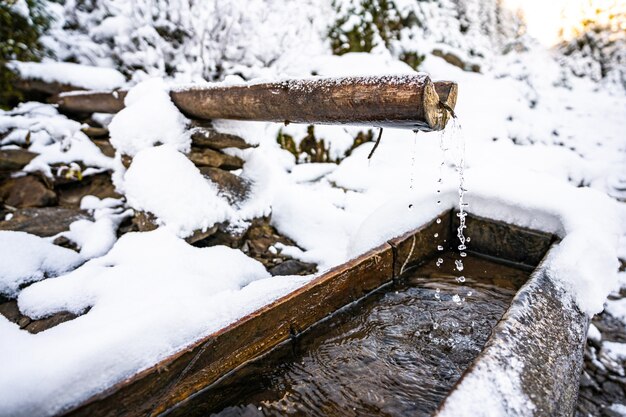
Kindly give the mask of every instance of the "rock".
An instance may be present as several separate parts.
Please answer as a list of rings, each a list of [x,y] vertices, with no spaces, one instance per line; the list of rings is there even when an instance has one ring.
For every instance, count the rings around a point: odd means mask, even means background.
[[[605,395],[607,395],[612,396],[616,398],[623,397],[624,395],[622,388],[616,383],[609,380],[606,381],[602,383],[602,390]]]
[[[141,232],[152,231],[158,228],[157,221],[154,215],[150,213],[141,211],[135,211],[133,218],[133,222],[137,230]]]
[[[192,147],[191,151],[187,156],[197,167],[212,167],[221,168],[227,170],[235,170],[243,167],[243,160],[238,157],[224,154],[208,148],[196,148]]]
[[[100,150],[105,156],[110,157],[114,157],[115,155],[115,148],[111,145],[109,140],[107,139],[92,139],[92,141]]]
[[[101,199],[106,198],[121,198],[122,196],[116,192],[109,173],[99,173],[101,174],[90,175],[85,177],[81,180],[77,180],[60,185],[55,188],[58,196],[59,205],[79,207],[81,199],[87,195],[93,195]]]
[[[30,96],[29,94],[37,93],[45,97],[59,94],[63,92],[76,90],[80,90],[81,88],[62,83],[51,81],[50,82],[42,80],[36,79],[18,78],[14,83],[14,87]],[[45,101],[44,99],[39,101]]]
[[[87,212],[76,208],[56,207],[47,207],[43,208],[29,208],[16,210],[10,220],[0,220],[0,230],[6,230],[21,231],[37,235],[43,237],[53,236],[61,232],[69,230],[69,225],[73,222],[80,219],[92,219]]]
[[[219,226],[215,225],[203,231],[201,230],[196,230],[192,235],[185,238],[185,241],[190,244],[194,244],[200,241],[206,240],[208,238],[213,235],[217,231]]]
[[[61,312],[55,314],[52,316],[44,319],[32,321],[27,325],[25,326],[25,330],[32,334],[35,334],[47,330],[60,324],[74,319],[79,316],[69,312]]]
[[[38,155],[37,154],[23,149],[8,149],[4,150],[0,150],[0,171],[12,172],[21,170],[25,166],[34,158]]]
[[[251,188],[251,183],[247,180],[222,169],[210,167],[200,167],[200,172],[218,186],[219,191],[228,201],[231,205],[236,205],[246,200]]]
[[[293,259],[289,259],[269,269],[269,273],[273,276],[296,275],[305,275],[313,273],[317,270],[316,264],[307,263],[303,262]]]
[[[212,128],[199,126],[192,129],[191,136],[193,145],[199,147],[208,147],[216,150],[220,150],[226,148],[233,148],[244,149],[253,147],[240,137],[235,135],[218,132]]]
[[[97,127],[89,126],[82,129],[80,130],[84,133],[89,137],[93,139],[94,138],[107,138],[109,134],[109,132],[107,128],[101,127]]]
[[[124,155],[121,156],[121,161],[124,167],[127,169],[129,168],[132,162],[132,157],[124,154]]]
[[[53,327],[64,322],[71,320],[79,316],[68,312],[63,312],[57,313],[47,318],[39,320],[32,320],[27,316],[23,315],[19,310],[16,300],[10,300],[1,304],[0,305],[0,314],[10,321],[17,324],[22,329],[26,329],[30,334],[35,334]]]
[[[154,230],[159,227],[155,216],[148,212],[136,211],[133,219],[134,229],[140,232],[145,232]],[[197,230],[190,236],[184,239],[189,243],[194,244],[208,238],[218,230],[218,225],[214,225],[214,226],[203,231],[201,230]],[[204,245],[196,245],[200,247]]]
[[[268,270],[285,261],[285,257],[279,255],[274,251],[269,249],[274,246],[279,243],[289,246],[295,246],[295,243],[290,239],[279,234],[275,228],[269,224],[269,218],[261,218],[253,220],[245,235],[241,249],[250,256],[263,264]]]
[[[56,204],[57,197],[54,191],[40,178],[34,175],[28,175],[20,177],[6,179],[0,186],[0,201],[3,201],[5,205],[18,208],[37,207],[44,207]]]
[[[472,64],[464,62],[461,58],[454,54],[450,52],[444,52],[439,49],[433,49],[432,54],[443,59],[450,64],[462,69],[466,71],[470,71],[480,73],[481,67],[477,64]]]
[[[0,305],[0,315],[4,316],[7,319],[12,322],[17,323],[21,316],[22,316],[15,300],[10,300],[1,304]]]

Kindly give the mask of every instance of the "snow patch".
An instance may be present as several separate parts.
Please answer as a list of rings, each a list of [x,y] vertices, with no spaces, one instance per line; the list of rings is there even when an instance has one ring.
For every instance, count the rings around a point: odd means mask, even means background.
[[[261,264],[238,251],[222,246],[207,248],[193,248],[164,228],[152,232],[129,233],[120,238],[108,254],[90,261],[68,274],[31,285],[20,294],[18,301],[21,311],[35,319],[61,311],[81,313],[90,308],[86,314],[35,335],[29,334],[0,316],[0,356],[3,360],[3,371],[0,375],[0,415],[24,416],[56,414],[179,351],[195,341],[225,326],[305,284],[311,278],[299,277],[271,277]]]
[[[161,144],[168,144],[183,152],[189,152],[191,144],[191,138],[186,129],[187,120],[172,102],[166,85],[162,79],[153,78],[136,85],[127,94],[124,101],[126,107],[114,116],[109,125],[110,141],[119,154],[134,156],[141,150]]]
[[[29,62],[11,61],[7,66],[12,70],[17,72],[23,79],[38,80],[50,83],[55,82],[92,90],[110,90],[118,88],[125,84],[125,77],[117,70],[110,68],[104,68],[65,62]]]
[[[80,264],[82,260],[78,254],[71,250],[57,246],[42,238],[24,232],[0,231],[0,279],[0,294],[10,297],[15,297],[19,292],[20,286],[64,273]]]
[[[195,230],[206,230],[215,224],[235,217],[235,213],[226,200],[219,196],[217,187],[211,182],[204,178],[192,162],[169,144],[143,150],[136,155],[130,167],[123,177],[123,185],[128,203],[133,208],[154,214],[160,224],[182,237],[190,236]]]

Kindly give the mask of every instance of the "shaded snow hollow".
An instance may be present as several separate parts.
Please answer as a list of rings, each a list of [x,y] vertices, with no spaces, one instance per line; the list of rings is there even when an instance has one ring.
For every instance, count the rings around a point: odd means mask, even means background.
[[[254,184],[249,199],[237,210],[223,205],[213,186],[185,158],[184,119],[172,111],[162,83],[153,81],[150,88],[137,88],[137,100],[127,108],[133,117],[117,114],[116,149],[134,155],[134,162],[127,171],[117,158],[116,185],[124,190],[131,206],[155,213],[163,226],[154,232],[125,234],[106,255],[89,261],[72,272],[31,285],[17,296],[20,310],[37,318],[59,311],[90,312],[33,336],[0,317],[0,355],[4,372],[0,373],[0,415],[50,415],[70,407],[130,376],[309,281],[312,277],[269,277],[262,266],[239,251],[221,247],[194,249],[180,238],[194,229],[208,227],[221,219],[237,221],[271,213],[273,226],[300,246],[279,248],[304,261],[317,263],[322,271],[345,261],[398,234],[411,230],[458,203],[458,178],[453,162],[459,159],[458,135],[385,130],[381,144],[371,160],[366,159],[373,143],[362,144],[338,165],[296,166],[293,156],[276,145],[278,128],[287,133],[299,126],[216,121],[217,128],[239,134],[259,147],[235,152],[246,161],[241,174]],[[541,60],[519,72],[532,74],[554,98],[542,98],[536,110],[528,109],[528,87],[516,78],[465,73],[429,56],[423,66],[439,79],[453,79],[461,83],[458,109],[468,143],[465,155],[468,210],[475,214],[557,234],[563,239],[549,262],[551,276],[588,315],[598,311],[616,280],[616,245],[622,230],[614,202],[604,195],[605,179],[618,163],[620,140],[619,126],[626,106],[581,81],[576,93],[554,86],[553,74]],[[359,55],[318,63],[325,76],[363,72],[363,61],[372,60],[379,72],[387,68],[378,57]],[[331,145],[336,156],[350,147],[346,134],[356,133],[350,126],[319,129]],[[516,389],[515,369],[487,369],[483,375],[495,384],[508,374],[516,402],[527,404],[523,394]],[[551,130],[557,129],[563,140],[578,147],[577,152],[552,144]],[[142,135],[142,129],[152,129],[162,121],[164,126],[151,132],[170,132],[156,139]],[[466,410],[480,410],[484,404],[470,398]],[[515,146],[507,139],[532,140],[533,146]],[[589,145],[592,129],[605,148]],[[436,203],[439,176],[442,180],[440,204]],[[579,183],[589,184],[598,190],[578,188]],[[562,108],[565,101],[573,110]]]

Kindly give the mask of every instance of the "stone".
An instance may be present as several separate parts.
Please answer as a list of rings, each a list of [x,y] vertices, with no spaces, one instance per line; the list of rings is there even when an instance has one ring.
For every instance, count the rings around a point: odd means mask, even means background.
[[[443,59],[448,63],[464,70],[473,72],[480,73],[481,69],[478,64],[472,64],[464,62],[461,58],[454,54],[450,52],[444,52],[439,49],[432,50],[432,54]]]
[[[91,216],[87,212],[77,208],[57,207],[46,207],[42,208],[32,208],[20,209],[13,212],[13,216],[8,220],[0,219],[0,230],[6,230],[21,231],[37,235],[43,237],[53,236],[59,233],[69,230],[69,225],[73,222],[80,219],[87,219],[91,220]]]
[[[141,232],[147,232],[159,228],[156,217],[152,213],[141,211],[136,211],[132,221],[134,230]],[[197,230],[190,236],[184,239],[190,244],[194,244],[207,238],[214,234],[218,229],[218,225],[215,225],[205,230]]]
[[[0,305],[0,315],[4,316],[8,320],[12,322],[17,323],[22,316],[17,305],[16,300],[10,300],[1,304]]]
[[[211,148],[215,150],[219,150],[227,148],[231,148],[246,149],[252,147],[252,145],[248,144],[244,139],[238,136],[230,134],[217,132],[214,128],[198,126],[192,129],[191,134],[192,142],[194,146]]]
[[[246,200],[250,192],[251,184],[248,180],[222,169],[211,167],[200,167],[200,172],[218,186],[220,194],[224,196],[231,205],[236,205]]]
[[[115,148],[111,145],[109,140],[107,139],[92,139],[92,141],[100,150],[105,156],[110,157],[114,157],[115,155]]]
[[[23,149],[8,149],[4,150],[0,150],[0,171],[12,172],[21,170],[25,166],[33,159],[37,156],[37,154]]]
[[[143,232],[155,230],[157,227],[158,229],[157,221],[155,216],[148,212],[139,211],[135,211],[133,218],[133,223],[138,231]]]
[[[233,230],[226,224],[219,224],[216,231],[205,239],[197,240],[192,245],[199,247],[207,247],[221,245],[230,247],[236,249],[241,248],[244,242],[245,235],[247,232],[247,228],[240,228]]]
[[[93,139],[94,138],[104,138],[108,137],[109,133],[108,129],[103,127],[97,127],[89,126],[82,129],[80,130],[84,133],[89,137]]]
[[[6,179],[0,186],[0,200],[6,205],[17,208],[40,207],[44,207],[56,204],[57,197],[54,191],[40,178],[34,175],[27,175],[19,177]]]
[[[71,181],[56,187],[59,205],[68,206],[79,207],[81,199],[87,195],[92,195],[101,199],[106,198],[121,198],[122,196],[116,192],[109,173],[105,172],[84,177],[80,180]]]
[[[200,241],[202,241],[208,238],[214,234],[218,229],[219,225],[215,225],[205,230],[196,230],[192,235],[185,238],[185,241],[190,244],[194,244]]]
[[[315,264],[307,263],[303,262],[293,259],[289,259],[269,269],[269,273],[273,276],[296,275],[305,275],[310,274],[316,272],[317,268]]]
[[[53,315],[44,319],[31,321],[25,328],[29,333],[34,334],[47,330],[60,324],[71,320],[79,316],[69,312],[61,312]]]
[[[193,147],[187,156],[197,167],[212,167],[221,168],[227,170],[236,170],[243,167],[243,160],[239,157],[223,154],[225,153],[218,152],[209,148],[197,148]]]
[[[67,312],[61,312],[40,320],[33,320],[22,314],[19,310],[16,300],[10,300],[1,304],[0,305],[0,314],[10,321],[17,324],[22,329],[26,329],[30,334],[35,334],[53,327],[64,322],[71,320],[77,317],[77,315]]]
[[[607,395],[612,396],[617,398],[625,396],[624,395],[622,388],[617,383],[607,380],[602,385],[602,390],[606,396]]]

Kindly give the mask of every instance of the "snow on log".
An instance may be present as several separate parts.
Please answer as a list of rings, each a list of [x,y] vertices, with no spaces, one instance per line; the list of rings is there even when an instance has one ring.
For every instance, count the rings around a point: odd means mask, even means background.
[[[445,107],[455,108],[458,86],[452,82],[433,83],[428,76],[421,74],[410,75],[327,78],[315,78],[264,83],[251,83],[232,85],[218,84],[172,89],[170,93],[173,102],[184,114],[192,118],[207,120],[216,119],[225,119],[314,124],[345,124],[368,125],[380,127],[396,127],[427,131],[443,129],[451,116]],[[115,113],[124,107],[125,91],[108,92],[75,92],[63,93],[57,97],[57,104],[66,111]]]

